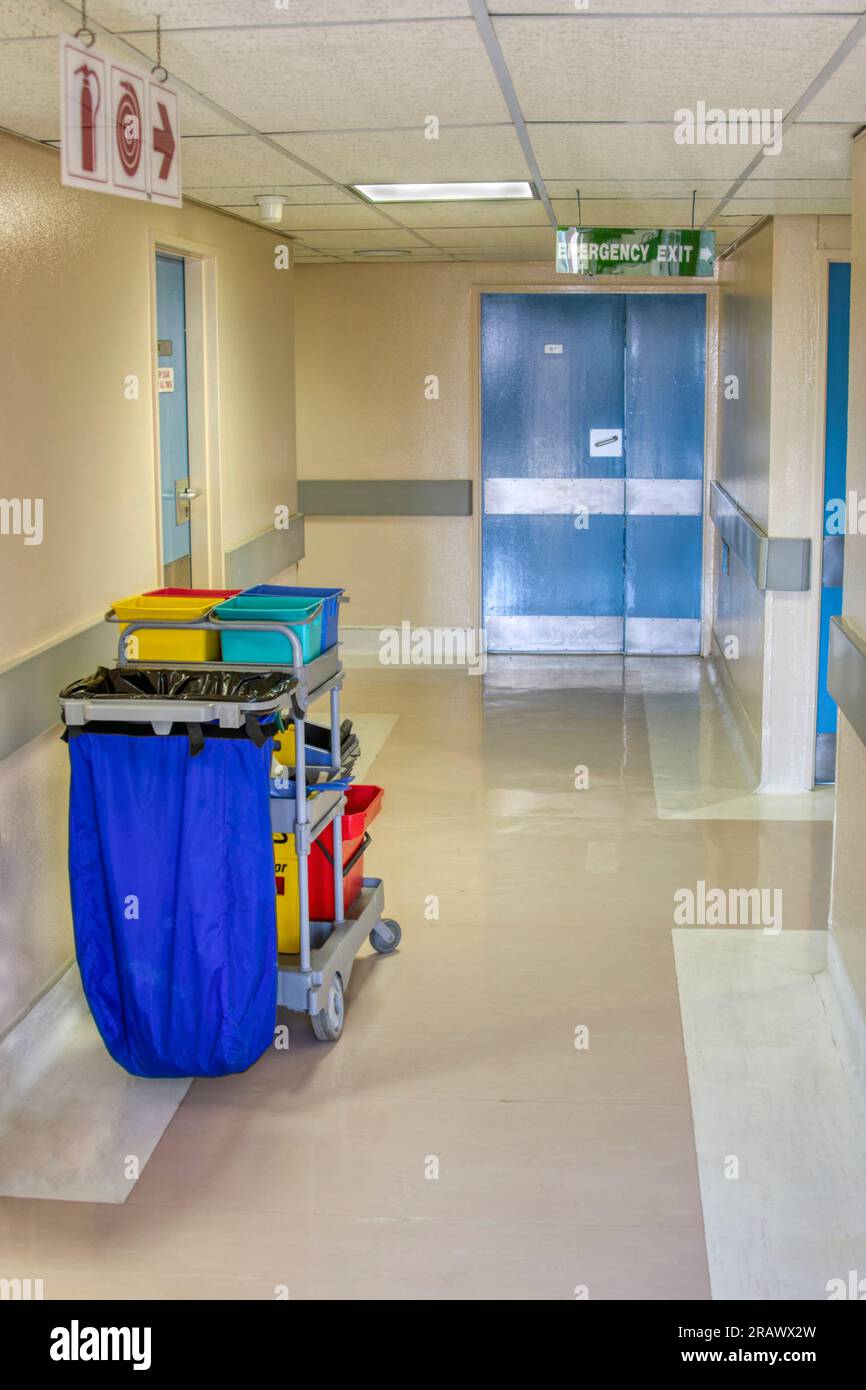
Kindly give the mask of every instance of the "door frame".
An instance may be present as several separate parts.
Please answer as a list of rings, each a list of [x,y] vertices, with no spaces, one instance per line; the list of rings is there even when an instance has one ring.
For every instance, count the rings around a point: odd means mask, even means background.
[[[189,507],[192,587],[222,587],[225,563],[222,534],[221,481],[219,429],[217,282],[217,253],[214,247],[175,236],[169,236],[152,229],[149,236],[151,319],[150,352],[154,450],[154,478],[156,517],[156,557],[158,584],[162,586],[163,562],[161,510],[160,435],[157,377],[157,316],[156,253],[164,253],[184,260],[186,340],[188,440],[190,486],[202,494]]]
[[[816,281],[816,315],[817,323],[814,401],[813,486],[810,510],[813,521],[811,530],[813,556],[811,582],[809,624],[812,636],[809,645],[811,678],[808,684],[807,727],[809,746],[804,752],[805,785],[814,789],[819,785],[815,779],[820,639],[824,521],[824,498],[826,455],[827,364],[829,342],[829,268],[831,263],[853,264],[850,248],[816,249],[814,262]]]
[[[475,502],[472,519],[471,566],[471,622],[477,632],[481,629],[483,612],[482,533],[484,506],[482,460],[481,304],[483,295],[502,293],[515,295],[556,294],[562,295],[635,294],[665,295],[704,294],[706,303],[704,469],[702,527],[702,562],[701,657],[710,655],[712,636],[712,617],[715,599],[715,576],[712,562],[713,550],[709,511],[710,486],[716,475],[716,456],[718,435],[719,345],[719,283],[714,279],[706,283],[686,282],[662,286],[654,283],[621,281],[594,284],[518,283],[481,284],[471,286],[472,302],[470,318],[471,428],[470,466]]]

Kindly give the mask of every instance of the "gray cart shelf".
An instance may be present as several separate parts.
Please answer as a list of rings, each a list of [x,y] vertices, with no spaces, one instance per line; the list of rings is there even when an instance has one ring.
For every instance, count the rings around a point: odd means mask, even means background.
[[[365,878],[357,901],[345,912],[343,894],[342,815],[347,801],[341,789],[328,790],[328,783],[340,777],[340,702],[344,673],[337,646],[305,664],[300,641],[289,626],[274,621],[232,622],[232,630],[265,631],[286,636],[294,658],[292,665],[267,663],[182,662],[183,666],[215,670],[285,672],[298,681],[289,698],[260,702],[155,699],[127,700],[104,697],[61,700],[66,722],[77,726],[91,721],[150,722],[156,734],[168,734],[173,723],[218,722],[221,727],[241,728],[248,714],[266,714],[278,710],[295,727],[295,798],[270,798],[272,830],[294,834],[298,866],[299,914],[299,953],[278,956],[278,1004],[309,1015],[316,1038],[332,1042],[341,1036],[344,1022],[344,995],[356,956],[366,938],[379,954],[391,954],[403,936],[398,923],[383,916],[384,891],[381,879]],[[308,860],[312,844],[328,825],[333,825],[334,898],[335,918],[329,922],[310,922]],[[305,726],[307,710],[327,694],[330,699],[331,737],[330,766],[320,769],[326,780],[307,789]],[[133,621],[125,624],[118,641],[118,665],[171,669],[179,663],[138,660],[127,655],[129,637],[140,629],[224,631],[226,625],[208,618],[187,622]],[[119,621],[110,609],[106,621]]]

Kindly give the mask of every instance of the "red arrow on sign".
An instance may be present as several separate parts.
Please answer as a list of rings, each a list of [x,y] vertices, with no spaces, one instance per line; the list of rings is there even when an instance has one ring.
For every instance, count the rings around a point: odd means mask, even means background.
[[[161,125],[153,127],[153,149],[163,156],[158,178],[166,181],[176,149],[175,141],[167,109],[163,102],[157,102]]]

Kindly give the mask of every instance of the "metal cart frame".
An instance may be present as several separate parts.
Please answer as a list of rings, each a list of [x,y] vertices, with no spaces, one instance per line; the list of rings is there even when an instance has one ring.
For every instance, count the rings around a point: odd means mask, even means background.
[[[341,1036],[344,1020],[344,996],[356,956],[366,937],[379,954],[392,954],[403,936],[398,923],[383,916],[384,891],[381,879],[364,878],[358,898],[346,914],[343,891],[342,818],[347,798],[341,788],[328,790],[328,783],[340,779],[340,708],[343,674],[338,645],[305,664],[300,640],[288,624],[268,621],[232,622],[232,631],[264,631],[288,638],[294,660],[292,664],[138,660],[127,655],[128,638],[139,629],[225,631],[227,624],[208,618],[187,622],[146,620],[125,622],[118,641],[118,665],[159,669],[191,668],[248,672],[277,671],[293,675],[298,683],[286,707],[285,696],[267,702],[212,700],[143,699],[139,701],[101,696],[61,700],[65,721],[80,726],[92,720],[150,723],[156,734],[167,735],[174,723],[219,723],[220,727],[241,728],[248,714],[286,713],[293,724],[295,740],[295,798],[270,798],[272,831],[294,834],[298,867],[299,911],[299,954],[278,956],[278,1003],[291,1010],[309,1014],[316,1038],[332,1042]],[[326,923],[309,920],[309,855],[313,843],[329,824],[333,827],[334,920]],[[317,768],[326,779],[308,791],[305,730],[307,710],[327,693],[330,697],[330,766]],[[310,617],[293,625],[315,621],[322,605]],[[123,622],[109,609],[106,621]]]

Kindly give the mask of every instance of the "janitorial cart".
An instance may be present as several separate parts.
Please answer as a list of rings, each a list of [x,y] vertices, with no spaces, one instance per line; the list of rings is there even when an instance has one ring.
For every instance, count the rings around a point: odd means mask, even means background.
[[[111,1054],[129,1070],[142,1075],[217,1075],[246,1068],[273,1040],[276,1004],[309,1015],[316,1038],[334,1042],[344,1030],[344,998],[356,955],[366,939],[381,956],[397,950],[401,927],[385,915],[383,881],[364,875],[363,858],[371,840],[366,826],[378,808],[382,790],[353,786],[350,770],[356,748],[340,719],[344,673],[336,634],[341,590],[303,591],[261,586],[246,593],[200,593],[198,610],[181,603],[166,617],[152,595],[118,603],[105,617],[120,624],[116,665],[66,687],[60,697],[72,765],[70,820],[70,876],[78,957],[88,1001]],[[309,711],[327,696],[330,704],[330,729],[310,724]]]

